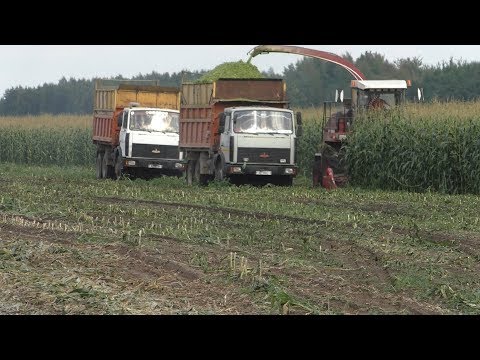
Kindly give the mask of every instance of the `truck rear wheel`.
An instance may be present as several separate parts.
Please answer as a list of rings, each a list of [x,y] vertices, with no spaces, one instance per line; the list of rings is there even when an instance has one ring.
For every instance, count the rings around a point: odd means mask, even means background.
[[[103,177],[103,171],[102,173],[103,167],[103,155],[101,152],[97,152],[96,163],[96,178],[98,179],[102,179]]]
[[[113,166],[108,165],[109,156],[109,152],[105,152],[103,157],[102,166],[102,172],[103,178],[108,179],[109,179],[113,178],[114,172]]]
[[[199,182],[200,174],[200,162],[197,160],[189,160],[187,164],[186,178],[187,184],[188,186],[192,186],[194,182]]]

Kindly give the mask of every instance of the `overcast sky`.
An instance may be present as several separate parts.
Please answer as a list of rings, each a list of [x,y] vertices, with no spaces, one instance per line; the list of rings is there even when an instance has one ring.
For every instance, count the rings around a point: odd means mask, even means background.
[[[121,75],[127,78],[140,74],[146,74],[155,71],[161,73],[167,72],[171,73],[186,70],[209,70],[222,63],[229,61],[248,60],[247,54],[255,45],[0,45],[0,95],[7,89],[15,86],[34,87],[47,83],[56,83],[63,77],[81,79],[79,78],[107,77]],[[434,65],[450,59],[470,61],[480,61],[480,45],[297,45],[335,53],[341,55],[348,51],[355,59],[366,51],[381,53],[390,61],[402,58],[420,57],[424,64]],[[276,73],[281,74],[285,67],[302,59],[301,56],[290,54],[272,53],[258,56],[251,61],[263,72],[272,67]]]

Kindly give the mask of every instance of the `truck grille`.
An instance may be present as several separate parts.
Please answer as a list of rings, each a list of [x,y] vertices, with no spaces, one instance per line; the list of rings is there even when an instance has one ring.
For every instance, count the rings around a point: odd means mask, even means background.
[[[162,145],[140,144],[132,144],[132,157],[139,158],[146,158],[179,159],[179,150],[177,146]]]
[[[290,149],[274,148],[238,148],[238,153],[237,162],[243,162],[245,158],[249,158],[248,163],[273,163],[280,164],[280,159],[286,159],[286,164],[290,163]]]

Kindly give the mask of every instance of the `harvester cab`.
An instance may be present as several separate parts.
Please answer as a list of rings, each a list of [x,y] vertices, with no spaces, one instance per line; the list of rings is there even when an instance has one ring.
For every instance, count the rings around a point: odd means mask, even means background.
[[[334,147],[338,147],[341,142],[346,139],[346,135],[350,130],[353,120],[353,116],[352,99],[344,99],[343,102],[324,101],[323,118],[322,128],[323,132],[323,141]]]
[[[334,183],[335,187],[344,185],[347,181],[347,170],[343,160],[343,146],[346,142],[353,125],[355,114],[363,111],[382,110],[389,110],[405,104],[407,87],[411,86],[410,80],[351,80],[351,99],[346,99],[342,102],[324,102],[324,108],[322,134],[322,143],[321,147],[315,155],[313,171],[313,186],[322,185],[324,188],[328,184]]]
[[[352,98],[352,102],[354,107],[359,110],[384,109],[389,109],[405,104],[407,87],[411,85],[410,80],[352,80],[351,84]]]
[[[410,80],[351,80],[351,98],[339,102],[328,101],[324,103],[323,126],[323,141],[329,145],[339,149],[341,142],[345,141],[354,121],[354,114],[361,111],[379,109],[387,110],[392,109],[405,103],[407,87],[410,86]]]

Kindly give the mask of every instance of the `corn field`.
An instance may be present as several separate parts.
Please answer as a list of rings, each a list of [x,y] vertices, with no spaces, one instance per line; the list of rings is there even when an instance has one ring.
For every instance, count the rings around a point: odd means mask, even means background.
[[[358,186],[385,189],[419,191],[433,190],[448,193],[480,193],[480,115],[480,102],[451,102],[446,103],[410,104],[401,111],[385,113],[372,113],[367,116],[359,114],[356,119],[354,131],[346,147],[346,160],[350,175],[350,184]],[[35,117],[0,117],[0,162],[10,162],[24,164],[86,165],[93,166],[95,159],[95,149],[91,139],[91,116],[57,115],[59,116],[44,115]],[[315,152],[319,151],[322,141],[323,108],[295,109],[303,114],[304,132],[297,142],[297,161],[301,175],[310,176]]]
[[[353,185],[382,189],[400,189],[414,191],[425,191],[429,190],[452,194],[463,193],[480,193],[480,102],[453,102],[452,103],[412,104],[400,111],[387,113],[377,112],[361,115],[356,118],[353,133],[346,148],[346,163],[349,169],[350,180]]]
[[[91,116],[79,116],[65,115],[53,116],[43,115],[36,117],[6,117],[0,118],[0,162],[9,162],[23,164],[58,165],[62,166],[73,165],[92,165],[95,157],[95,149],[91,139]]]

